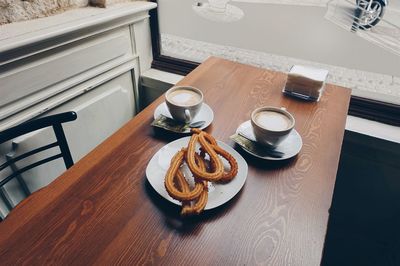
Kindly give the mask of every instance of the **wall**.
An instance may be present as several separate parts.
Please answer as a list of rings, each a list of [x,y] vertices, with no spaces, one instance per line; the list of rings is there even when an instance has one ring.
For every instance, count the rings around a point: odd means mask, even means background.
[[[0,0],[0,24],[32,19],[42,17],[48,16],[55,13],[65,10],[69,8],[87,6],[89,0],[31,0],[27,1],[17,0]]]
[[[14,22],[27,20],[44,17],[59,13],[72,8],[82,7],[87,6],[90,0],[0,0],[0,25],[3,24]],[[111,4],[119,2],[136,1],[134,0],[104,0],[107,4]]]

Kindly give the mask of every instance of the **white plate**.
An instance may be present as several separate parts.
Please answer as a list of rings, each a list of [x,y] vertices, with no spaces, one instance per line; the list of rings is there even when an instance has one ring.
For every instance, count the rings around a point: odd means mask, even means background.
[[[164,186],[164,179],[172,158],[182,147],[187,147],[190,137],[184,137],[167,144],[156,153],[149,162],[146,171],[147,179],[153,188],[163,197],[169,201],[180,206],[182,203],[170,197]],[[209,190],[208,201],[205,210],[213,209],[227,202],[235,196],[240,190],[244,184],[247,177],[248,169],[247,163],[240,154],[233,149],[233,148],[222,142],[218,141],[218,145],[231,154],[236,160],[238,164],[238,173],[234,179],[228,183],[224,184],[213,183],[209,182]],[[193,178],[188,168],[185,163],[181,168],[189,183],[193,183]],[[227,161],[223,160],[226,167],[230,167]]]
[[[240,147],[248,153],[256,157],[267,160],[285,160],[293,157],[297,155],[300,151],[303,145],[301,136],[294,128],[290,133],[288,137],[279,144],[275,149],[276,151],[283,152],[283,156],[278,158],[276,157],[265,156],[261,156],[258,154],[244,148],[245,147]],[[252,128],[251,121],[249,120],[240,125],[235,132],[245,136],[249,139],[255,141],[255,137]]]
[[[204,129],[209,126],[212,122],[214,118],[214,114],[213,111],[210,106],[205,103],[203,103],[201,108],[199,112],[194,118],[192,122],[193,123],[199,121],[205,121],[204,125],[199,129]],[[155,119],[161,114],[167,117],[172,118],[172,117],[169,111],[165,102],[163,102],[155,109],[154,114],[154,119]],[[181,133],[188,133],[190,132],[190,128],[185,131]]]

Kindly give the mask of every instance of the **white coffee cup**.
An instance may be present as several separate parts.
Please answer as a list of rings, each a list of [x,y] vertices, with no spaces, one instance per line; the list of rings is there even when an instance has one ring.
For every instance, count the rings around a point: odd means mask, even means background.
[[[269,106],[265,106],[257,109],[252,112],[251,117],[251,122],[256,140],[259,143],[265,146],[275,147],[281,143],[285,139],[286,139],[294,127],[295,125],[295,119],[285,108],[281,108]]]
[[[198,89],[194,87],[190,86],[175,86],[166,91],[165,98],[168,109],[174,119],[178,121],[187,123],[192,121],[195,116],[197,115],[201,108],[203,103],[203,93]]]

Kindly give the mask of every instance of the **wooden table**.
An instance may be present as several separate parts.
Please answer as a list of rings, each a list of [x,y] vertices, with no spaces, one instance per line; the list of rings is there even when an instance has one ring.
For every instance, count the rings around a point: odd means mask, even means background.
[[[215,119],[208,129],[216,138],[234,146],[229,137],[241,122],[249,119],[252,110],[263,105],[285,106],[296,118],[296,128],[303,138],[304,145],[299,155],[294,159],[280,163],[258,160],[248,155],[236,147],[248,162],[249,170],[246,184],[233,200],[220,207],[190,219],[182,219],[179,215],[179,208],[160,197],[146,181],[145,169],[151,157],[163,146],[180,136],[154,131],[150,125],[155,108],[163,101],[162,96],[112,136],[47,187],[35,193],[16,208],[0,226],[0,256],[2,265],[19,263],[34,264],[126,264],[213,265],[254,264],[287,265],[316,265],[320,263],[343,136],[346,117],[350,96],[350,90],[328,84],[320,103],[306,102],[283,96],[281,92],[287,75],[211,57],[178,84],[198,86],[204,93],[205,101],[214,109]]]

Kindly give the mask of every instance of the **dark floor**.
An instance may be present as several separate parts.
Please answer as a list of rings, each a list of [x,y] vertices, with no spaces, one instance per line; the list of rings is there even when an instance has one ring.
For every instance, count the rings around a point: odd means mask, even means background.
[[[388,265],[400,265],[400,144],[385,141],[346,131],[345,139],[343,144],[340,163],[334,193],[324,251],[322,265],[377,265],[381,266]]]

